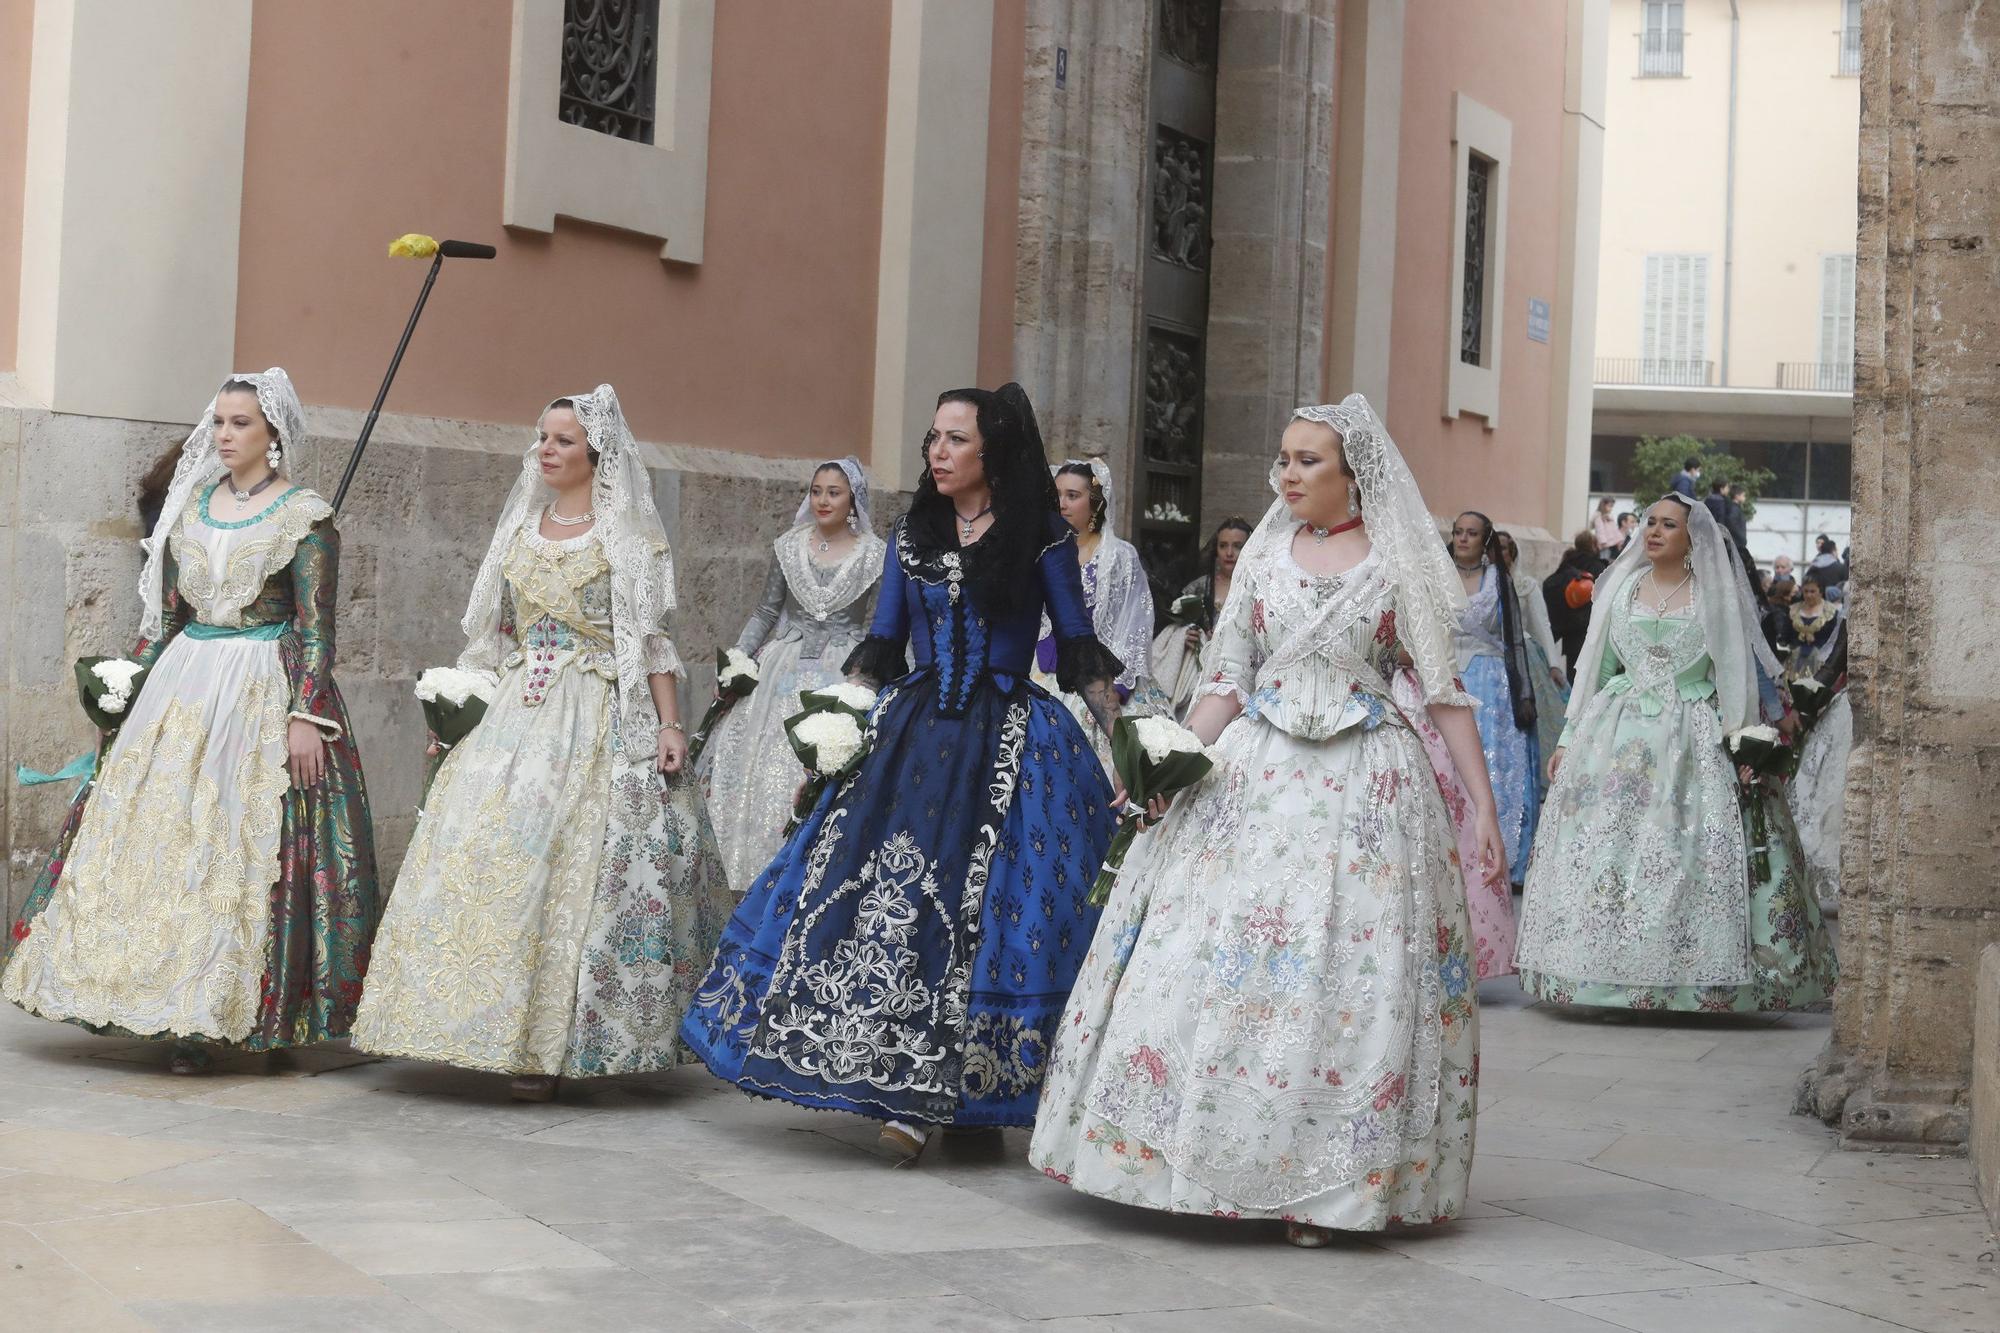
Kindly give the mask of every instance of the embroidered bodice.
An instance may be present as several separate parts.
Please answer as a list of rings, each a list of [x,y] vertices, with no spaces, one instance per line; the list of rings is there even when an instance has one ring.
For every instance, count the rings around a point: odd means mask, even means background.
[[[1390,681],[1398,668],[1401,651],[1393,590],[1378,553],[1373,551],[1353,568],[1336,575],[1314,575],[1299,565],[1287,547],[1282,555],[1254,571],[1238,570],[1236,578],[1251,580],[1229,614],[1220,619],[1206,660],[1207,680],[1200,693],[1234,693],[1244,701],[1245,711],[1302,740],[1320,740],[1357,725],[1372,729],[1385,720],[1404,721],[1390,701]],[[1454,681],[1423,682],[1429,702],[1465,703]]]
[[[175,569],[174,588],[193,621],[229,628],[291,620],[294,600],[291,578],[282,578],[266,593],[274,575],[286,574],[302,539],[332,514],[331,506],[309,489],[293,488],[247,519],[230,522],[211,518],[210,500],[221,483],[216,482],[182,513],[169,541]]]
[[[951,715],[963,712],[981,678],[991,675],[1006,690],[1029,671],[1045,604],[1059,642],[1087,640],[1095,645],[1094,628],[1083,600],[1074,533],[1053,514],[1039,558],[1037,586],[1005,613],[996,615],[978,603],[973,583],[966,579],[961,551],[929,551],[912,542],[905,522],[899,520],[885,559],[881,592],[869,634],[870,645],[880,642],[890,653],[900,654],[907,639],[920,671],[934,675],[938,708]]]
[[[1454,627],[1454,645],[1460,672],[1467,669],[1474,658],[1482,656],[1505,656],[1498,567],[1489,563],[1483,567],[1478,590],[1470,595]]]
[[[610,565],[594,531],[566,540],[549,540],[531,528],[522,528],[505,558],[501,633],[516,645],[502,663],[504,669],[526,666],[526,677],[522,684],[524,703],[539,704],[560,671],[573,666],[615,682]]]
[[[754,654],[769,643],[797,640],[802,658],[841,657],[865,634],[873,608],[871,593],[880,577],[885,544],[872,533],[863,533],[851,551],[836,564],[825,564],[811,557],[811,527],[802,525],[778,537],[760,603],[744,626],[735,646],[747,654]]]

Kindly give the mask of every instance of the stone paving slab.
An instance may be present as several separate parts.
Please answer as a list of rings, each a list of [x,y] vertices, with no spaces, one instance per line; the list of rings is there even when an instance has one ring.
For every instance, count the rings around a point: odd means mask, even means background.
[[[1841,1153],[1823,1125],[1788,1115],[1792,1082],[1825,1043],[1828,1019],[1576,1014],[1527,1003],[1510,979],[1483,986],[1483,1094],[1471,1205],[1459,1224],[1380,1236],[1344,1236],[1320,1252],[1285,1247],[1276,1227],[1124,1209],[1054,1186],[1025,1165],[1025,1132],[944,1140],[913,1170],[891,1170],[867,1121],[743,1098],[695,1068],[567,1088],[554,1104],[516,1105],[499,1077],[360,1056],[336,1045],[284,1059],[232,1058],[204,1077],[172,1077],[159,1046],[103,1039],[0,1008],[0,1322],[10,1329],[438,1333],[549,1329],[977,1333],[1290,1333],[1326,1327],[1495,1333],[1888,1333],[2000,1333],[2000,1267],[1963,1158]]]

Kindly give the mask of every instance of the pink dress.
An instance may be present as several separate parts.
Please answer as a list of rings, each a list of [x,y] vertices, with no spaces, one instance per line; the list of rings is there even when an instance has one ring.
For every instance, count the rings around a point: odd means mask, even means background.
[[[1479,871],[1479,849],[1472,819],[1473,805],[1451,759],[1445,740],[1433,724],[1422,701],[1422,691],[1412,668],[1405,666],[1391,680],[1392,696],[1420,737],[1455,830],[1474,945],[1476,977],[1481,980],[1515,973],[1513,962],[1516,928],[1512,912],[1511,889],[1504,875],[1496,882],[1484,882]]]

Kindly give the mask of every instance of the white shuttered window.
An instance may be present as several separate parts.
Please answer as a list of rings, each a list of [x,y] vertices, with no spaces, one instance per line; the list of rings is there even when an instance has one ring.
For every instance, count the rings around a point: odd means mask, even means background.
[[[1821,378],[1840,382],[1819,386],[1826,388],[1848,388],[1854,356],[1854,312],[1855,258],[1853,254],[1822,255],[1819,333],[1819,371]]]
[[[1710,381],[1705,355],[1709,257],[1704,254],[1652,254],[1645,259],[1641,347],[1641,383],[1677,385],[1705,385]]]

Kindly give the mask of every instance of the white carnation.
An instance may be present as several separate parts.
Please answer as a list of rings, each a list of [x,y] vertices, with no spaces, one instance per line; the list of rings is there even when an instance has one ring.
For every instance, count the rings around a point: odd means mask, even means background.
[[[739,649],[726,649],[724,669],[718,673],[718,687],[730,687],[740,681],[757,682],[761,676],[756,661]]]
[[[864,713],[873,707],[877,698],[876,691],[857,683],[841,682],[803,692],[802,698],[808,701],[815,699],[829,700]]]
[[[861,751],[864,741],[860,726],[852,716],[846,713],[829,711],[810,714],[795,725],[794,734],[800,742],[814,747],[818,771],[825,774],[842,772]]]
[[[143,668],[135,662],[122,659],[111,659],[93,665],[91,671],[113,694],[129,697],[132,682]]]
[[[463,705],[470,696],[490,702],[497,683],[484,673],[460,670],[452,667],[437,667],[426,670],[418,676],[415,686],[416,697],[423,702],[443,701],[455,707]]]
[[[1780,734],[1774,726],[1762,724],[1745,727],[1728,735],[1728,747],[1733,751],[1740,749],[1744,744],[1754,742],[1775,745],[1780,742]]]
[[[1137,737],[1149,760],[1156,764],[1162,762],[1172,753],[1202,753],[1204,748],[1198,736],[1169,718],[1157,716],[1133,718],[1133,724]]]
[[[126,695],[115,693],[107,693],[99,698],[97,702],[100,709],[107,714],[115,714],[123,712],[127,705],[128,699]]]

